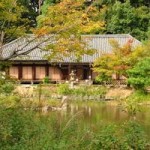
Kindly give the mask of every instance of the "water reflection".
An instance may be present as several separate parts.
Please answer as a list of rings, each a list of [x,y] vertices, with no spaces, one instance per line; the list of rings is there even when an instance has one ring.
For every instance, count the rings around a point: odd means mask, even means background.
[[[90,118],[91,120],[96,119],[98,121],[100,119],[106,121],[117,122],[115,121],[119,122],[123,120],[127,120],[129,118],[127,114],[119,109],[119,107],[110,105],[109,104],[95,103],[94,105],[90,105],[85,103],[82,103],[78,104],[70,104],[69,108],[68,109],[68,113],[70,113],[72,115],[78,112],[78,111],[82,111],[83,112],[82,114],[84,118],[84,120],[88,119]]]
[[[79,112],[82,112],[79,118],[77,119],[85,124],[96,125],[101,122],[110,123],[114,123],[119,124],[123,122],[128,121],[130,118],[129,114],[128,114],[119,107],[117,106],[119,105],[112,105],[111,103],[107,102],[93,102],[89,103],[83,102],[79,102],[81,103],[71,103],[68,107],[66,111],[54,112],[57,113],[58,113],[61,118],[63,118],[69,115],[70,116],[74,115]],[[146,106],[141,106],[141,111],[137,113],[136,118],[144,127],[148,135],[150,136],[150,107]]]

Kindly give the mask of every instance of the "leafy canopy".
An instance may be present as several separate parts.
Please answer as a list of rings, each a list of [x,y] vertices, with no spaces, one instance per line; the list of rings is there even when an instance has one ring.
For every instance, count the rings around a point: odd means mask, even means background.
[[[126,75],[126,71],[130,66],[130,57],[132,53],[132,39],[129,40],[125,45],[121,47],[118,43],[118,42],[111,38],[110,43],[112,47],[112,53],[102,53],[102,55],[97,59],[95,61],[93,65],[93,68],[94,72],[98,72],[101,76],[105,76],[105,78],[107,77],[111,77],[113,73],[115,73],[119,75]]]
[[[107,23],[106,32],[109,33],[117,34],[120,33],[124,33],[128,34],[129,33],[140,40],[142,39],[143,40],[148,38],[148,34],[150,23],[150,8],[146,6],[134,7],[131,5],[129,0],[128,0],[124,3],[120,3],[122,2],[116,1],[108,10],[108,12],[106,17]]]
[[[48,57],[48,59],[52,59],[51,58],[55,59],[61,58],[62,54],[64,56],[69,56],[73,53],[76,57],[77,60],[79,60],[83,54],[92,54],[93,52],[94,51],[89,48],[87,48],[86,42],[81,38],[81,34],[90,33],[96,33],[104,30],[105,23],[104,22],[99,20],[99,12],[96,7],[92,5],[92,4],[87,7],[88,6],[85,6],[84,0],[63,0],[53,5],[49,5],[46,10],[44,6],[43,10],[43,13],[37,18],[38,24],[38,25],[37,29],[33,32],[38,36],[51,35],[55,37],[55,42],[48,44],[46,50],[50,50],[52,52],[51,53]],[[45,4],[46,6],[46,1]]]
[[[136,47],[133,47],[133,39],[129,39],[127,43],[123,46],[121,47],[118,43],[118,42],[112,39],[111,41],[110,39],[110,43],[112,47],[112,52],[111,54],[107,53],[103,53],[98,59],[96,59],[93,65],[93,68],[94,72],[98,72],[101,77],[102,78],[106,79],[111,77],[113,73],[117,74],[118,76],[123,75],[127,77],[128,77],[128,75],[127,70],[133,67],[136,63],[140,61],[144,58],[146,57],[150,57],[150,41],[147,41],[147,42]]]
[[[24,19],[22,15],[25,11],[26,13],[25,7],[19,4],[18,1],[14,0],[1,0],[0,3],[0,45],[1,45],[6,42],[10,42],[13,39],[19,36],[20,36],[25,33],[27,27],[29,26],[25,26],[25,25],[28,21],[29,20],[25,18]]]

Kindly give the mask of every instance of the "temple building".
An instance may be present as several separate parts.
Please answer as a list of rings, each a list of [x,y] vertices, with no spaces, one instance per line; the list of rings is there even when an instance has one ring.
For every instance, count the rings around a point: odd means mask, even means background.
[[[82,38],[89,38],[88,43],[92,48],[96,50],[96,52],[92,56],[88,55],[83,55],[81,60],[77,62],[73,58],[69,57],[64,58],[63,61],[49,61],[44,57],[47,53],[46,51],[42,51],[39,47],[40,46],[45,47],[44,42],[41,42],[41,40],[32,40],[32,38],[21,37],[7,44],[2,47],[2,54],[3,58],[6,58],[13,54],[15,54],[16,51],[19,52],[19,50],[24,51],[24,55],[14,57],[10,59],[11,65],[8,72],[11,77],[18,79],[23,83],[28,83],[33,82],[37,83],[41,81],[47,76],[50,80],[55,82],[69,80],[69,75],[73,69],[73,71],[74,71],[78,80],[84,80],[89,78],[94,79],[96,75],[97,74],[92,71],[92,65],[95,59],[101,56],[102,53],[111,53],[112,49],[109,40],[112,39],[116,40],[120,45],[121,46],[122,46],[126,43],[132,39],[133,43],[134,44],[131,45],[136,46],[140,44],[140,41],[139,41],[128,34],[114,34],[109,35],[83,35]],[[27,55],[25,51],[28,51],[31,50]]]

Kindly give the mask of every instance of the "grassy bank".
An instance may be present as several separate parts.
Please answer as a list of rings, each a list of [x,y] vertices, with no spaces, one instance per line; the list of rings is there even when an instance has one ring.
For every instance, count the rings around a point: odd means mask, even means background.
[[[36,107],[48,105],[53,106],[60,106],[60,100],[52,99],[52,95],[68,95],[68,97],[73,95],[77,96],[79,95],[82,97],[87,96],[91,96],[104,95],[110,90],[116,90],[116,93],[121,95],[124,91],[113,89],[109,89],[109,90],[104,87],[98,86],[82,86],[74,89],[70,89],[67,85],[59,85],[52,88],[48,86],[41,86],[41,85],[33,90],[33,92],[28,95],[24,93],[24,95],[19,94],[11,87],[8,91],[8,86],[2,86],[2,92],[0,96],[0,148],[3,150],[48,150],[65,150],[69,149],[74,150],[100,150],[98,149],[106,150],[110,149],[114,150],[135,149],[145,150],[150,148],[148,138],[142,125],[137,121],[131,118],[131,120],[118,124],[103,122],[98,122],[92,125],[84,123],[82,117],[81,112],[77,112],[76,114],[72,115],[68,114],[62,117],[61,111],[60,113],[49,112],[51,113],[44,114],[39,111],[34,111],[35,106]],[[137,104],[145,101],[149,101],[149,94],[142,93],[134,92],[128,96],[124,99],[120,99],[125,109],[130,115],[134,115],[138,110]],[[91,105],[98,105],[98,103],[93,104],[91,100],[85,102]],[[77,101],[74,103],[79,103],[82,101]],[[30,109],[22,109],[24,108],[32,108]],[[83,106],[86,103],[82,102]]]

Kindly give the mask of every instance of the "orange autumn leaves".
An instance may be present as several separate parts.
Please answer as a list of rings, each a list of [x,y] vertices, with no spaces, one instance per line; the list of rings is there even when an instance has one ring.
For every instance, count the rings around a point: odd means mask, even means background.
[[[81,34],[94,33],[100,32],[100,31],[104,30],[105,26],[105,22],[100,20],[99,17],[99,12],[96,7],[91,4],[91,5],[87,7],[87,5],[85,8],[84,0],[62,0],[62,1],[52,6],[49,6],[47,10],[37,18],[38,23],[38,27],[37,28],[34,32],[37,36],[51,35],[55,35],[55,42],[49,44],[46,49],[47,51],[50,50],[51,54],[47,56],[49,60],[56,58],[59,59],[64,58],[60,56],[64,56],[68,57],[72,55],[73,54],[76,58],[77,60],[81,59],[82,55],[87,54],[91,55],[91,54],[95,52],[95,51],[91,49],[87,49],[87,46],[85,42],[81,38]]]

